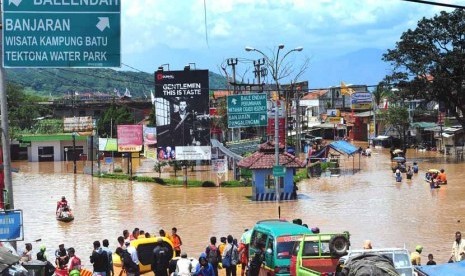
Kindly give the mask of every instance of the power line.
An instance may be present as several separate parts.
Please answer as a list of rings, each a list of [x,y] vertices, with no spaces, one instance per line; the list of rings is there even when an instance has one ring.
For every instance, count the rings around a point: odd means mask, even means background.
[[[417,3],[431,5],[447,7],[452,8],[465,9],[465,6],[452,4],[441,3],[437,2],[421,0],[404,0],[402,1]]]

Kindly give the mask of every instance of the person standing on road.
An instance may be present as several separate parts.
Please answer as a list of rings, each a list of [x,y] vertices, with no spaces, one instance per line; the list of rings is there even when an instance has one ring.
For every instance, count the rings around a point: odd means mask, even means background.
[[[107,253],[108,257],[109,264],[108,262],[107,276],[113,276],[114,274],[113,263],[112,256],[112,252],[109,248],[109,243],[108,239],[104,239],[102,242],[102,250]]]
[[[106,275],[109,264],[109,262],[107,253],[102,250],[101,246],[100,241],[95,241],[94,240],[93,245],[94,251],[93,249],[92,254],[90,257],[90,261],[93,265],[93,276],[108,276],[107,273]]]
[[[236,246],[235,246],[233,242],[234,240],[232,236],[228,234],[227,239],[228,243],[225,248],[222,257],[223,261],[226,258],[230,258],[230,266],[226,267],[226,276],[236,276],[237,264],[239,262],[238,257],[238,250]]]
[[[181,253],[181,249],[182,241],[180,237],[177,233],[177,228],[175,227],[172,228],[172,233],[170,237],[171,241],[172,241],[174,250],[177,257],[180,256]]]
[[[455,240],[452,247],[452,251],[451,256],[449,261],[452,262],[458,262],[463,260],[464,259],[465,249],[465,242],[462,238],[460,230],[455,233]]]
[[[221,261],[221,255],[219,250],[217,246],[216,245],[217,239],[213,235],[210,239],[210,245],[206,247],[205,253],[206,255],[207,261],[212,265],[215,276],[218,276],[218,265]]]
[[[417,245],[414,252],[411,253],[411,261],[412,265],[421,265],[421,255],[420,255],[423,249],[424,248],[420,245]]]
[[[153,251],[153,257],[151,266],[151,270],[154,272],[155,276],[168,276],[168,269],[170,260],[172,256],[173,255],[169,256],[169,250],[163,243],[163,239],[158,237],[156,245]]]

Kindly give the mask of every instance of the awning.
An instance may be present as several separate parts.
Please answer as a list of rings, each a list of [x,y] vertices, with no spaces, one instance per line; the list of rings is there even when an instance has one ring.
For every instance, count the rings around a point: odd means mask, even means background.
[[[364,112],[355,113],[354,116],[355,117],[372,117],[374,115],[373,111],[366,111]]]
[[[315,126],[319,128],[330,129],[335,129],[333,128],[337,127],[337,129],[346,129],[346,126],[345,125],[337,124],[328,123],[325,123]]]
[[[358,152],[358,148],[351,144],[351,143],[344,141],[334,141],[329,144],[330,147],[335,150],[343,154],[349,155],[349,156],[354,154]]]
[[[437,124],[433,122],[413,122],[415,123],[410,123],[411,127],[418,128],[424,128],[422,129],[428,128],[432,128],[436,126],[437,126]]]

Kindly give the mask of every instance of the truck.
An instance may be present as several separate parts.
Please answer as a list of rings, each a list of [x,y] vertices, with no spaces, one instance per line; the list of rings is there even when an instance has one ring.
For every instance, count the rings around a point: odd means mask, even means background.
[[[291,260],[290,275],[309,276],[325,276],[336,275],[336,271],[339,263],[339,258],[347,254],[350,246],[350,233],[346,231],[340,234],[332,233],[328,233],[306,234],[302,236],[299,242],[297,242],[293,250]]]

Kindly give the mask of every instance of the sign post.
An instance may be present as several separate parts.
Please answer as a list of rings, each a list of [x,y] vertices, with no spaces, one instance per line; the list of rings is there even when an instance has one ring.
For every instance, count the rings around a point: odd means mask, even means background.
[[[267,117],[267,95],[263,93],[259,94],[252,94],[234,95],[228,96],[227,103],[228,125],[229,128],[252,127],[266,126],[268,122]]]
[[[120,15],[121,5],[120,0],[106,1],[68,1],[66,6],[63,1],[52,1],[38,0],[32,1],[18,0],[2,2],[3,16],[3,67],[121,67]]]

